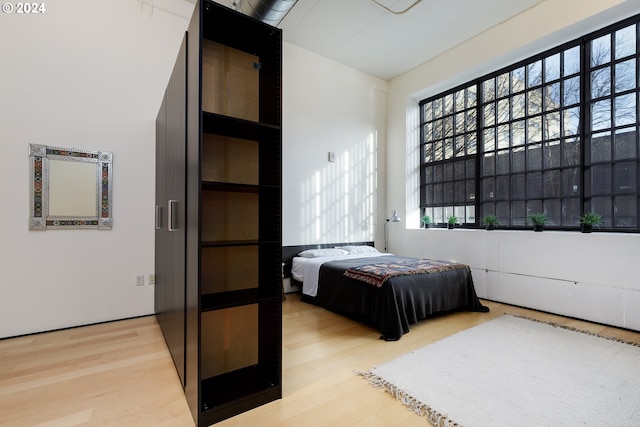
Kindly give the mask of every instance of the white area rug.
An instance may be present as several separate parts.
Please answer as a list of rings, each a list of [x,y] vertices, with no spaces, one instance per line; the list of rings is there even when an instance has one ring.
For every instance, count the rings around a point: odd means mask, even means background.
[[[436,426],[460,425],[469,427],[482,426],[536,426],[640,426],[640,347],[527,319],[506,315],[448,337],[360,374],[364,376],[375,386],[383,387],[411,409],[426,416]]]

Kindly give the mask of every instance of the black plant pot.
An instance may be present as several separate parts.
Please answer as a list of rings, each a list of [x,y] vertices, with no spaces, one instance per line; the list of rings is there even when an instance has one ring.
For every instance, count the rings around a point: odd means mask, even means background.
[[[430,227],[430,224],[424,224],[424,228],[427,229],[431,228]]]
[[[447,228],[450,229],[454,229],[454,224],[447,224]]]
[[[589,224],[581,224],[581,232],[584,233],[591,233],[593,229],[593,225]]]
[[[534,224],[534,231],[537,232],[542,232],[543,230],[543,225],[539,224]]]
[[[486,230],[491,231],[491,230],[495,230],[496,228],[497,227],[493,224],[489,224],[487,225],[486,226]]]

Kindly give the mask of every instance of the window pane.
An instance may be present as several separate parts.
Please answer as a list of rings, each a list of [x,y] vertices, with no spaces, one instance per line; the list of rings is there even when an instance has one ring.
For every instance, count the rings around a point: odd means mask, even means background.
[[[494,178],[487,178],[482,181],[483,200],[490,201],[494,200],[495,196],[495,182]]]
[[[637,122],[636,109],[636,97],[635,93],[626,95],[615,97],[615,113],[614,118],[615,122],[615,126],[622,126],[630,124],[634,124]]]
[[[424,127],[423,126],[424,138],[424,142],[429,142],[433,140],[432,127],[432,123],[426,123]]]
[[[602,97],[609,96],[611,93],[611,70],[608,66],[604,68],[598,69],[591,73],[591,98],[596,99]]]
[[[466,201],[471,202],[475,202],[476,197],[475,194],[476,190],[475,185],[475,180],[467,180],[466,183]]]
[[[445,159],[449,159],[453,157],[454,149],[454,143],[453,138],[446,138],[444,144],[444,157]]]
[[[510,120],[510,104],[509,99],[504,99],[499,101],[498,100],[497,118],[497,122],[500,123],[504,123]]]
[[[497,130],[498,132],[498,136],[497,143],[498,149],[502,149],[510,147],[509,146],[510,128],[508,124],[504,125],[500,125]]]
[[[509,73],[507,72],[497,77],[497,97],[499,98],[504,97],[509,95],[510,91],[509,85],[510,79]]]
[[[467,108],[471,108],[476,106],[477,98],[477,91],[475,83],[474,85],[468,87],[466,92]]]
[[[562,225],[569,226],[578,226],[580,223],[580,198],[571,198],[569,199],[563,199],[562,205]]]
[[[475,109],[471,109],[473,110],[468,110],[466,113],[466,118],[465,123],[466,127],[466,131],[471,132],[476,130],[477,128],[477,114]]]
[[[544,92],[545,98],[544,105],[545,111],[551,111],[560,108],[560,102],[561,98],[560,93],[560,83],[553,83],[555,84],[548,85],[544,87]]]
[[[442,100],[443,99],[439,98],[433,101],[433,118],[436,119],[442,117]]]
[[[512,113],[513,119],[517,119],[524,118],[526,110],[525,94],[523,92],[522,94],[516,95],[512,98]]]
[[[631,25],[631,26],[624,28],[615,32],[615,58],[617,59],[625,57],[631,55],[635,54],[636,50],[636,25]]]
[[[476,134],[474,133],[472,134],[468,134],[467,137],[467,155],[473,155],[477,153],[477,147]]]
[[[434,197],[433,201],[434,205],[440,205],[442,204],[444,199],[443,192],[443,185],[441,184],[437,184],[435,185],[434,186]]]
[[[465,170],[465,162],[461,161],[457,161],[453,164],[454,168],[454,179],[458,180],[463,179],[464,179],[466,175]]]
[[[542,140],[542,117],[535,117],[528,120],[528,142],[537,142]]]
[[[529,170],[537,170],[542,168],[542,151],[541,144],[536,144],[534,145],[529,145],[527,148],[527,166]]]
[[[511,81],[513,94],[525,90],[525,67],[521,67],[516,69],[511,72],[512,79]]]
[[[629,162],[622,163],[618,163],[614,165],[614,193],[629,193],[637,191],[636,180],[636,167],[635,163]]]
[[[424,113],[423,111],[425,121],[429,121],[432,120],[433,116],[433,104],[432,102],[428,102],[424,104]]]
[[[543,174],[544,186],[544,197],[550,197],[557,198],[561,197],[561,179],[559,170],[553,170],[549,171],[545,171]]]
[[[445,96],[444,105],[444,110],[445,108],[444,114],[447,115],[452,114],[453,110],[454,102],[453,94],[449,94]]]
[[[620,92],[635,89],[636,87],[636,63],[634,59],[615,64],[615,92]]]
[[[515,202],[512,202],[511,207],[511,225],[518,226],[524,226],[526,223],[526,216],[527,218],[526,209],[526,203],[523,201],[519,201]]]
[[[527,80],[529,88],[540,85],[542,82],[542,61],[540,60],[527,65]]]
[[[544,139],[552,139],[560,137],[560,115],[558,111],[553,113],[547,114],[544,117]]]
[[[444,176],[443,180],[446,181],[452,181],[454,178],[454,167],[453,163],[448,163],[444,165]]]
[[[521,200],[525,199],[526,194],[525,193],[525,175],[521,174],[516,175],[512,175],[511,180],[511,195],[512,199],[517,200]]]
[[[542,197],[543,193],[542,172],[531,173],[527,174],[527,199],[534,198],[538,198]]]
[[[636,158],[636,141],[637,143],[635,128],[627,128],[618,131],[615,133],[614,138],[615,143],[614,146],[614,156],[615,160],[626,159]]]
[[[466,165],[466,177],[469,178],[475,178],[476,174],[475,159],[470,159],[465,161]]]
[[[594,131],[600,130],[611,127],[611,101],[608,99],[593,103],[592,107],[591,128]]]
[[[591,61],[590,59],[591,66],[595,66],[604,64],[610,62],[611,58],[611,38],[609,34],[608,34],[592,41],[591,46]]]
[[[483,114],[484,126],[493,126],[496,122],[496,117],[495,110],[496,112],[496,107],[495,103],[491,103],[486,105],[483,107]]]
[[[542,112],[542,89],[538,88],[539,89],[530,90],[527,94],[527,115],[533,115]]]
[[[496,200],[509,200],[509,176],[500,176],[496,178]]]
[[[574,104],[578,104],[580,100],[580,77],[575,77],[563,81],[563,102],[565,106]]]
[[[612,183],[611,174],[612,169],[610,164],[601,165],[595,166],[591,168],[591,187],[593,195],[604,195],[611,194]]]
[[[483,135],[484,151],[487,152],[495,150],[495,128],[487,128],[489,129],[485,129]]]
[[[483,101],[486,102],[491,101],[495,99],[495,80],[493,79],[488,79],[483,82]]]
[[[512,145],[513,147],[524,145],[525,141],[525,126],[526,122],[523,120],[517,121],[512,124]]]
[[[455,110],[457,111],[461,111],[465,109],[465,90],[463,89],[458,91],[455,94]]]
[[[636,196],[625,196],[623,197],[616,197],[614,202],[615,204],[615,208],[614,225],[618,227],[638,227],[637,217],[638,219],[637,205],[638,201]]]
[[[427,185],[424,189],[424,203],[428,205],[430,205],[434,202],[433,197],[433,186],[431,185]]]
[[[525,172],[525,151],[524,147],[519,147],[512,150],[512,158],[511,162],[512,172]]]
[[[611,211],[612,213],[613,203],[612,198],[608,197],[600,197],[591,199],[591,210],[598,213],[602,215],[602,225],[612,225],[612,218]]]
[[[580,195],[580,168],[570,168],[562,170],[562,196],[569,197],[575,197]]]
[[[440,140],[434,143],[434,151],[433,160],[435,161],[439,161],[443,159],[443,142],[444,141]]]
[[[563,136],[570,136],[579,134],[580,116],[580,108],[578,107],[573,108],[562,111]]]
[[[575,47],[564,51],[564,58],[563,75],[566,76],[574,74],[580,72],[580,46]]]
[[[455,187],[455,203],[464,203],[466,200],[466,182],[464,181],[455,181],[454,185]]]
[[[483,163],[482,167],[483,171],[483,176],[487,176],[494,175],[495,173],[495,154],[493,153],[488,153],[483,156]]]
[[[510,159],[509,152],[510,151],[507,150],[498,152],[496,168],[496,174],[508,174],[510,169]]]
[[[546,58],[544,62],[545,72],[545,82],[547,82],[558,79],[560,76],[560,53],[552,55]]]
[[[581,146],[579,138],[571,139],[567,139],[562,142],[564,149],[562,159],[563,157],[563,166],[576,166],[580,165]]]
[[[545,169],[550,168],[556,168],[560,166],[560,141],[554,141],[552,142],[544,142],[544,161],[543,165]]]
[[[433,182],[433,168],[431,167],[425,167],[423,170],[423,179],[425,184],[429,184]]]
[[[465,138],[462,134],[462,136],[456,136],[455,139],[455,156],[457,157],[464,156],[465,154]]]
[[[552,199],[550,200],[545,200],[543,206],[548,219],[547,221],[547,225],[558,225],[562,223],[562,216],[561,203],[559,199]]]
[[[611,152],[612,145],[611,144],[611,132],[601,132],[603,133],[594,134],[591,140],[591,162],[594,163],[605,161],[610,161],[612,157]]]
[[[424,149],[424,161],[427,162],[431,162],[433,158],[433,144],[428,143],[430,144],[425,144]]]

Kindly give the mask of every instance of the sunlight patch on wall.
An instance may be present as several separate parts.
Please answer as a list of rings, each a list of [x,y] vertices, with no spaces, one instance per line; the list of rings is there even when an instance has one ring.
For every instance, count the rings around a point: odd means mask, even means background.
[[[309,178],[300,184],[303,205],[300,212],[302,228],[301,233],[303,241],[308,244],[315,243],[370,241],[374,240],[376,222],[375,215],[377,180],[377,135],[372,133],[368,137],[336,155],[335,162],[327,162],[320,170],[310,171]]]

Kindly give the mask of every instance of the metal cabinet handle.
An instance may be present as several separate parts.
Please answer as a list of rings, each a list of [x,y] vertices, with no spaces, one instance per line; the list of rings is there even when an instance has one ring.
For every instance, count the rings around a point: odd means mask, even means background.
[[[176,206],[177,206],[177,200],[168,200],[168,231],[177,231],[177,216],[174,211]]]
[[[156,205],[155,216],[155,228],[158,230],[162,228],[162,207],[158,205]]]

